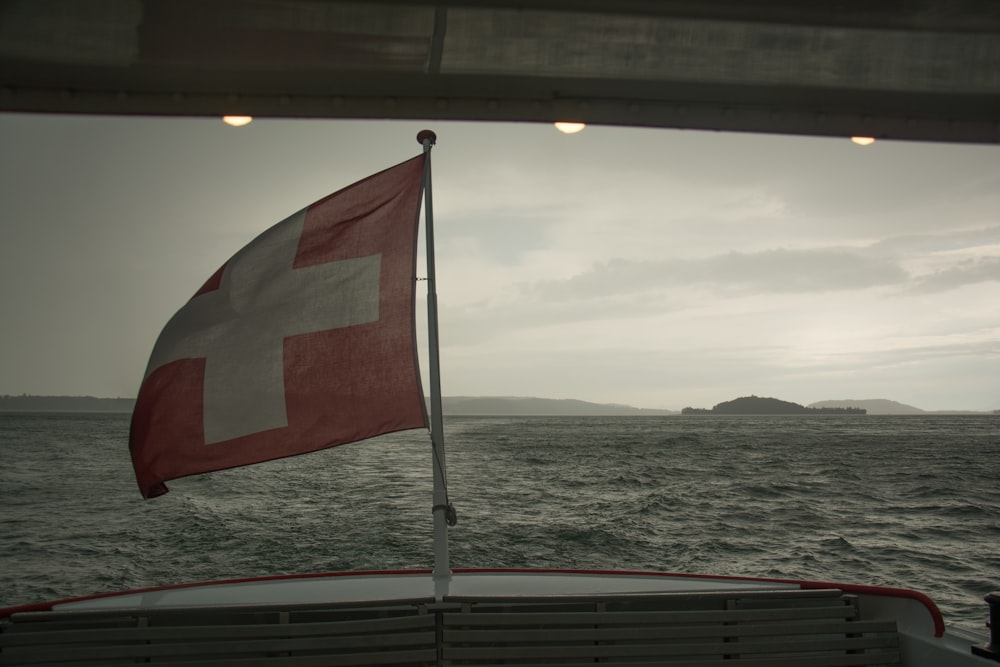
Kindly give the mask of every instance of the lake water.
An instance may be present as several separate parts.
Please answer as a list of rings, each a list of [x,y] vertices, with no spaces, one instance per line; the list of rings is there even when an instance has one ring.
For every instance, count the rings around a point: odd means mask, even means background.
[[[981,596],[1000,587],[1000,416],[851,416],[765,417],[465,417],[448,419],[445,431],[451,496],[460,520],[450,531],[452,567],[557,567],[644,570],[809,579],[917,588],[937,600],[948,623],[981,632],[988,612]],[[425,431],[403,432],[302,457],[173,481],[168,495],[145,502],[135,484],[127,449],[128,415],[122,414],[0,414],[0,606],[124,589],[221,578],[338,570],[432,567],[430,442]]]

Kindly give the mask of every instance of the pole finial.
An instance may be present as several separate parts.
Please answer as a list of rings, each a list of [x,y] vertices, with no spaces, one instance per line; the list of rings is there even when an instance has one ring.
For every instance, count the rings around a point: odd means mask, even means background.
[[[424,145],[425,141],[429,141],[431,146],[436,144],[436,134],[432,131],[428,129],[420,131],[417,135],[416,139],[419,144]]]

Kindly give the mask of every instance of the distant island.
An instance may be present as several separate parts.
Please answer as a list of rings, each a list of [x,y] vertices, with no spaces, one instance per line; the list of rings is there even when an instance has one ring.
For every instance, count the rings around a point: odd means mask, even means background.
[[[965,415],[1000,415],[1000,410],[984,411],[962,410],[925,410],[899,402],[886,399],[842,399],[840,400],[826,400],[812,403],[807,407],[816,408],[827,408],[850,407],[864,408],[869,415]]]
[[[867,413],[873,415],[911,415],[928,414],[923,410],[913,406],[885,399],[867,399],[859,400],[845,399],[843,400],[828,400],[812,403],[807,407],[820,408],[833,408],[860,407],[866,409]]]
[[[684,415],[698,415],[702,414],[723,415],[784,415],[847,414],[863,415],[868,413],[864,408],[854,407],[808,407],[798,404],[773,398],[759,397],[752,395],[720,403],[709,409],[705,409],[686,407],[680,413]]]

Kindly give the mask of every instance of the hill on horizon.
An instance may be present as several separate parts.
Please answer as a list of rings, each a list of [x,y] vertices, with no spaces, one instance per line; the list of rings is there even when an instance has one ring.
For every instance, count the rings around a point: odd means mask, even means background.
[[[910,405],[886,399],[844,399],[840,400],[826,400],[813,403],[808,407],[825,408],[849,408],[854,407],[866,409],[869,415],[893,415],[924,414],[928,412]]]
[[[925,410],[909,405],[886,399],[844,399],[822,401],[811,404],[810,407],[859,407],[867,409],[869,415],[967,415],[1000,414],[1000,410],[986,411],[964,410]]]
[[[0,395],[0,412],[107,412],[132,413],[136,400],[132,398],[103,398],[91,396],[70,396],[66,395],[44,396],[23,394],[21,395]]]
[[[742,416],[777,415],[834,414],[867,414],[863,408],[851,407],[807,407],[800,404],[769,397],[761,397],[753,395],[738,398],[718,404],[709,409],[687,407],[682,410],[682,415],[704,415],[708,414]]]
[[[629,405],[596,403],[574,399],[557,399],[530,397],[496,396],[445,396],[442,400],[445,415],[462,416],[641,416],[680,415],[680,410],[637,408]],[[42,396],[22,394],[18,395],[0,395],[0,412],[106,412],[131,413],[135,404],[135,398],[105,398],[90,396]],[[842,399],[820,401],[809,404],[807,408],[860,408],[873,415],[992,414],[987,412],[953,410],[947,411],[928,411],[887,399]]]
[[[445,415],[464,416],[489,415],[512,416],[589,416],[677,415],[677,411],[638,408],[620,404],[600,404],[574,399],[554,399],[530,397],[491,397],[447,396],[442,398],[442,408]]]
[[[618,404],[601,404],[573,399],[552,399],[528,397],[478,397],[459,396],[441,398],[444,415],[463,416],[486,415],[513,416],[587,416],[676,415],[677,411],[646,409]],[[64,396],[0,395],[0,412],[132,412],[136,400],[131,398],[98,398],[90,396]]]

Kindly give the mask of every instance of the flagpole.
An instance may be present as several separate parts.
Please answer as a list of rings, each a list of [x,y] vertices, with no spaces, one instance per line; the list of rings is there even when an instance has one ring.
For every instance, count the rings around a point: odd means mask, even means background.
[[[431,179],[431,150],[436,141],[436,136],[431,130],[422,130],[416,137],[423,147],[425,158],[423,180],[425,208],[427,276],[429,370],[430,382],[430,407],[433,477],[433,539],[434,561],[433,578],[436,598],[439,602],[447,595],[451,576],[447,533],[448,525],[455,525],[454,511],[448,499],[443,430],[443,415],[441,394],[437,305]]]

